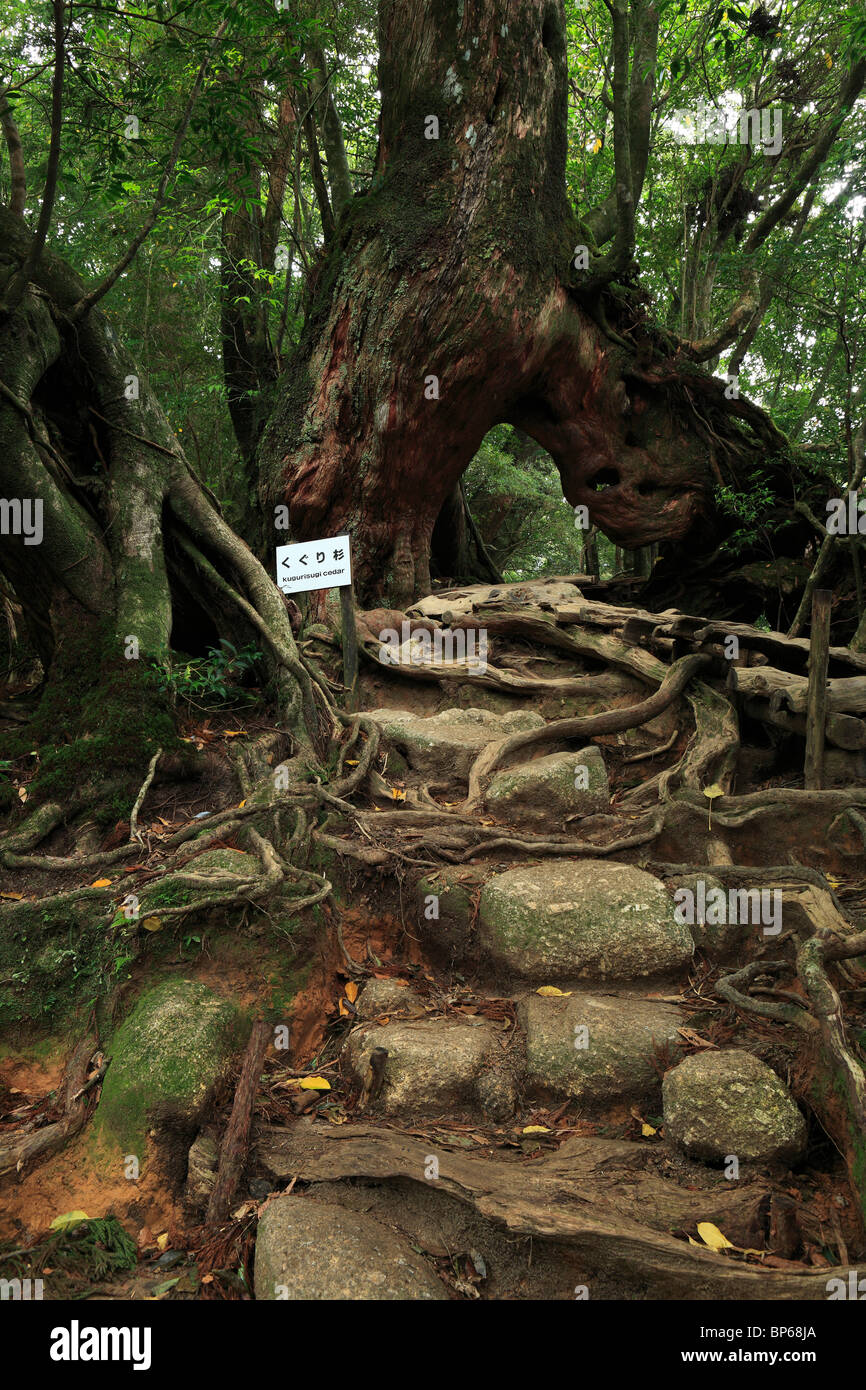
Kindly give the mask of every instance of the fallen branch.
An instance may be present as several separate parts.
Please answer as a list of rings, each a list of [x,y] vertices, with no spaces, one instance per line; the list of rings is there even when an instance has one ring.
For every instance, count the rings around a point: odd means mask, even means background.
[[[207,1208],[206,1226],[218,1226],[225,1222],[230,1212],[247,1156],[252,1115],[268,1046],[272,1035],[272,1029],[265,1019],[257,1019],[253,1025],[243,1060],[228,1126],[222,1141],[216,1178]]]

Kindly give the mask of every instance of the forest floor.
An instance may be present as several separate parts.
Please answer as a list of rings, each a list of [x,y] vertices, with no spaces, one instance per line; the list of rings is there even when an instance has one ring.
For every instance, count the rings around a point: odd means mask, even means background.
[[[123,861],[129,823],[99,827],[80,871],[81,826],[57,826],[26,865],[4,873],[2,896],[8,910],[89,885],[118,907],[130,885],[150,907],[121,970],[72,1094],[68,1084],[83,1017],[19,1027],[0,1053],[0,1276],[44,1277],[47,1297],[123,1298],[371,1297],[456,1298],[723,1298],[826,1299],[827,1282],[866,1254],[862,1068],[866,1051],[866,801],[854,711],[826,761],[824,791],[803,790],[803,737],[794,707],[772,695],[800,687],[808,651],[775,635],[603,602],[568,581],[441,591],[405,613],[361,613],[360,718],[333,778],[375,750],[354,793],[323,804],[306,863],[332,890],[300,913],[255,892],[226,908],[168,896],[172,873],[231,873],[256,856],[227,813],[251,808],[256,776],[287,757],[286,741],[257,703],[182,713],[182,732],[203,755],[205,772],[195,783],[155,779],[139,811],[140,841]],[[132,1078],[122,1032],[165,984],[249,1021],[265,1018],[272,1033],[250,1101],[251,1135],[227,1220],[206,1217],[230,1119],[239,1108],[242,1043],[228,1048],[226,1066],[203,1064],[196,1096],[164,1095],[166,1070],[156,1055]],[[489,645],[482,663],[405,648],[399,666],[383,657],[381,632],[405,622],[418,634],[483,632]],[[144,1083],[147,1127],[134,1141],[100,1126]],[[339,680],[339,634],[319,624],[301,642],[335,686]],[[178,836],[224,812],[228,829],[165,870]],[[149,1035],[169,1059],[183,1029],[176,1012]],[[834,652],[830,681],[857,681],[866,661]],[[39,1154],[19,1146],[58,1123],[69,1127]],[[681,889],[699,899],[691,922],[673,912]],[[714,887],[728,902],[721,921],[703,906]],[[185,908],[163,918],[156,900]]]

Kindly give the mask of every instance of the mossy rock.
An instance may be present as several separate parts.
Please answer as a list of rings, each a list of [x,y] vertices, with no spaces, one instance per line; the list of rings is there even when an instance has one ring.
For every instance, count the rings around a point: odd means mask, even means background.
[[[199,982],[173,977],[148,990],[116,1031],[107,1049],[110,1061],[94,1123],[97,1136],[143,1159],[147,1129],[167,1130],[189,1139],[200,1125],[218,1084],[223,1080],[237,1051],[243,1046],[248,1026],[239,1010]]]
[[[205,850],[175,872],[167,874],[142,890],[140,916],[158,915],[160,908],[194,905],[197,898],[213,890],[231,890],[236,886],[235,879],[242,878],[251,880],[261,876],[261,866],[257,856],[228,848]],[[190,886],[183,878],[191,873],[212,879],[212,885]]]
[[[678,1031],[685,1019],[677,1007],[660,1001],[614,995],[573,994],[568,997],[527,996],[518,1003],[518,1018],[526,1034],[526,1080],[530,1093],[544,1098],[569,1096],[583,1103],[598,1103],[626,1097],[657,1107],[661,1097],[661,1082],[654,1062],[657,1055],[682,1052]]]
[[[518,732],[528,731],[541,727],[545,721],[532,711],[518,710],[499,716],[484,708],[446,708],[431,716],[424,717],[407,710],[381,708],[370,712],[369,717],[378,725],[384,739],[402,755],[413,770],[441,781],[466,778],[477,755],[487,744]]]
[[[607,771],[600,751],[593,745],[574,752],[554,753],[500,772],[492,780],[485,794],[485,802],[491,812],[517,824],[548,826],[553,822],[558,827],[569,817],[579,817],[608,812],[610,804],[610,792]]]
[[[230,848],[218,848],[208,850],[189,861],[182,872],[209,873],[228,873],[249,878],[258,876],[261,872],[261,866],[257,856]]]
[[[462,960],[469,950],[475,906],[474,897],[483,881],[483,873],[463,866],[452,866],[443,868],[419,881],[416,890],[419,933],[426,947],[435,957]]]
[[[480,897],[479,926],[482,944],[495,963],[510,974],[542,982],[560,983],[564,979],[633,979],[681,969],[691,958],[695,947],[688,929],[676,920],[673,904],[660,880],[631,865],[588,859],[579,861],[553,860],[495,875],[485,884]]]
[[[806,1123],[783,1081],[764,1063],[746,1050],[733,1048],[691,1055],[665,1075],[663,1086],[663,1108],[666,1138],[690,1157],[720,1163],[735,1155],[741,1162],[793,1161],[803,1155],[807,1134]]]
[[[496,1025],[485,1019],[471,1016],[462,1021],[440,1016],[427,1018],[398,1020],[383,1025],[363,1024],[351,1031],[343,1052],[359,1083],[364,1078],[374,1046],[387,1051],[382,1089],[375,1106],[386,1115],[412,1117],[479,1113],[490,1122],[501,1122],[513,1114],[515,1102],[514,1085],[503,1061]]]
[[[444,1301],[449,1297],[440,1279],[407,1239],[368,1215],[294,1194],[280,1196],[267,1204],[258,1226],[255,1262],[255,1295],[257,1300],[326,1301]]]

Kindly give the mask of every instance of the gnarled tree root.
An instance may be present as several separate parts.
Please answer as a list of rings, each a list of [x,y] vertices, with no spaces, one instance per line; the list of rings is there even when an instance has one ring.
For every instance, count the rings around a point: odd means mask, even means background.
[[[60,1099],[63,1113],[60,1119],[28,1134],[0,1140],[0,1179],[7,1175],[18,1174],[29,1164],[38,1158],[44,1158],[61,1149],[69,1139],[81,1130],[90,1111],[89,1099],[92,1088],[86,1089],[88,1067],[98,1043],[95,1032],[90,1032],[78,1043],[67,1064],[60,1090]]]
[[[733,1262],[731,1258],[697,1248],[667,1233],[672,1229],[694,1227],[698,1221],[713,1220],[723,1231],[728,1221],[741,1220],[750,1197],[721,1179],[717,1193],[689,1192],[646,1171],[656,1151],[620,1141],[580,1138],[566,1141],[556,1153],[529,1164],[468,1156],[396,1130],[353,1125],[332,1130],[317,1126],[304,1132],[262,1127],[258,1132],[257,1159],[271,1176],[319,1183],[366,1177],[379,1182],[407,1179],[429,1187],[424,1176],[431,1153],[439,1163],[435,1188],[474,1208],[480,1215],[517,1233],[567,1244],[599,1272],[638,1278],[654,1297],[826,1300],[829,1278],[847,1279],[848,1267],[786,1273]],[[660,1230],[637,1222],[633,1211],[652,1212]],[[767,1189],[758,1183],[754,1197],[759,1198]],[[623,1184],[617,1192],[617,1167]]]

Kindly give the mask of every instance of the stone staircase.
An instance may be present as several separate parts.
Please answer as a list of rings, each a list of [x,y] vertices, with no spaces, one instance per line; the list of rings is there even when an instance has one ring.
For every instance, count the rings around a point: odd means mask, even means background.
[[[387,1051],[381,1087],[370,1113],[415,1122],[455,1115],[494,1125],[515,1121],[536,1106],[574,1100],[582,1112],[603,1117],[605,1109],[627,1101],[664,1120],[670,1138],[667,1105],[675,1107],[672,1132],[681,1137],[683,1150],[720,1163],[731,1153],[753,1162],[796,1157],[804,1148],[805,1124],[787,1089],[762,1061],[738,1048],[709,1050],[691,1058],[680,1030],[688,1027],[689,1015],[674,1001],[686,985],[695,947],[689,927],[679,921],[671,891],[656,877],[631,865],[603,859],[553,859],[480,877],[479,871],[450,867],[420,881],[417,891],[418,933],[447,980],[457,969],[473,976],[472,993],[452,984],[446,1000],[478,996],[478,1014],[460,1017],[451,1006],[440,1011],[409,985],[374,979],[363,988],[356,1003],[361,1020],[347,1037],[343,1060],[361,1086],[375,1047]],[[516,1025],[505,1042],[501,1021],[484,1017],[484,999],[513,1002]],[[669,1069],[664,1091],[661,1072]]]
[[[426,966],[367,980],[355,1001],[357,1020],[345,1037],[340,1062],[351,1093],[363,1092],[374,1059],[379,1080],[370,1098],[341,1129],[309,1120],[260,1144],[259,1159],[272,1180],[301,1177],[308,1191],[269,1202],[259,1224],[256,1297],[342,1297],[340,1265],[353,1298],[440,1297],[417,1256],[442,1257],[434,1231],[448,1229],[461,1257],[447,1271],[451,1297],[827,1297],[819,1273],[776,1275],[708,1256],[692,1232],[716,1215],[734,1241],[751,1248],[772,1235],[772,1251],[794,1256],[803,1240],[783,1187],[807,1149],[807,1125],[769,1048],[744,1046],[741,1034],[715,1046],[695,1030],[694,976],[731,955],[758,926],[684,924],[673,896],[685,883],[609,857],[530,856],[509,868],[488,855],[442,866],[418,879],[405,910],[405,927],[419,943]],[[597,747],[549,753],[501,770],[485,789],[483,814],[535,834],[544,820],[558,826],[608,812],[610,794],[603,754]],[[446,710],[427,719],[403,709],[374,711],[389,752],[388,775],[464,789],[473,760],[489,741],[540,725],[533,714],[497,716],[481,709]],[[298,1230],[324,1209],[335,1258],[298,1260],[281,1223]],[[536,1269],[516,1265],[504,1229],[531,1235]],[[373,1211],[389,1258],[358,1254]],[[572,1128],[565,1137],[538,1120],[568,1111]],[[647,1262],[636,1280],[621,1242]],[[461,1155],[461,1132],[469,1130],[476,1150]],[[545,1133],[560,1145],[544,1153]],[[400,1232],[402,1257],[391,1247]],[[387,1275],[395,1257],[402,1273]]]

